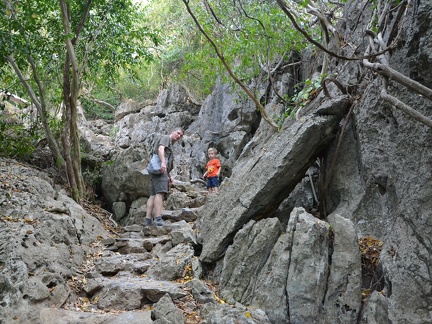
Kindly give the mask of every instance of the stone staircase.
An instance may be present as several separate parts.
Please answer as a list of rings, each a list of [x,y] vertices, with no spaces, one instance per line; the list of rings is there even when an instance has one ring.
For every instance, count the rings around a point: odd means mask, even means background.
[[[114,324],[155,323],[227,323],[235,320],[235,323],[270,323],[262,310],[252,310],[240,305],[229,305],[217,296],[217,286],[208,279],[208,275],[198,259],[198,255],[201,249],[195,225],[200,208],[184,208],[173,211],[164,211],[163,218],[166,222],[165,226],[149,226],[133,225],[122,227],[122,234],[115,238],[102,239],[99,253],[81,277],[75,279],[78,288],[81,292],[78,301],[66,303],[62,308],[43,308],[40,317],[43,324],[89,324],[110,323]],[[206,276],[207,280],[202,279]]]

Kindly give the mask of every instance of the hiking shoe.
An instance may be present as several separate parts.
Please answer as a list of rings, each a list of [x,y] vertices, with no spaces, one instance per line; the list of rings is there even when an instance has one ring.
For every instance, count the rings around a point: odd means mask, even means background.
[[[150,218],[145,218],[143,226],[152,226],[153,224],[153,220]]]
[[[154,221],[154,224],[157,226],[162,226],[166,225],[166,223],[162,218],[161,216],[157,217],[156,217]]]

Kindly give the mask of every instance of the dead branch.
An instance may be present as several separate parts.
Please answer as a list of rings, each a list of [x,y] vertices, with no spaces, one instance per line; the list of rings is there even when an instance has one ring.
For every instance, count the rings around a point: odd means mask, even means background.
[[[381,91],[381,97],[385,100],[392,105],[410,116],[416,120],[422,123],[431,128],[432,128],[432,120],[420,113],[415,110],[398,99],[388,94],[386,89],[384,87]]]
[[[7,100],[15,103],[20,105],[27,106],[31,105],[32,104],[28,101],[15,95],[8,92],[2,91],[0,91],[0,97],[6,98]]]
[[[367,67],[371,69],[381,75],[385,77],[393,80],[406,87],[410,90],[415,92],[431,100],[432,100],[432,90],[429,88],[424,86],[418,82],[406,76],[399,72],[384,64],[378,63],[372,63],[367,60],[363,60],[363,64]]]
[[[345,60],[356,61],[354,60],[368,59],[373,58],[388,51],[392,49],[396,46],[396,41],[392,42],[392,44],[378,53],[356,57],[351,57],[343,56],[329,50],[319,43],[314,40],[308,33],[299,26],[284,0],[276,0],[281,9],[290,20],[294,27],[312,44],[319,48],[319,49],[333,57]]]
[[[384,81],[380,96],[386,101],[398,109],[407,114],[411,117],[427,126],[432,128],[432,120],[401,101],[395,97],[391,96],[387,91],[388,85],[390,79],[395,81],[408,89],[429,99],[432,100],[432,89],[429,88],[395,70],[390,67],[387,58],[383,55],[378,56],[381,63],[372,63],[365,59],[363,62],[364,66],[371,69],[384,77]],[[373,32],[368,32],[369,40],[369,45],[367,49],[367,52],[374,49]],[[377,43],[382,47],[385,45],[380,32],[375,38]]]
[[[339,81],[334,78],[328,77],[326,78],[324,78],[321,82],[321,86],[323,89],[324,93],[327,97],[331,98],[331,97],[327,88],[327,83],[329,82],[333,82],[339,89],[343,94],[347,94],[347,92],[346,90]]]

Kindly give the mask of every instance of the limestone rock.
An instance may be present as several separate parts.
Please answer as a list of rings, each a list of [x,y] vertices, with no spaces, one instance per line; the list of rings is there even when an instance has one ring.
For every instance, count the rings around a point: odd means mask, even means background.
[[[174,304],[172,300],[168,294],[160,298],[158,302],[154,304],[154,308],[152,312],[152,317],[156,320],[152,323],[161,324],[169,324],[173,323],[177,324],[181,324],[185,322],[185,319],[182,313]]]
[[[114,324],[118,323],[139,324],[149,324],[153,323],[151,316],[151,311],[127,312],[116,314],[99,314],[88,312],[78,312],[49,308],[45,308],[41,310],[40,319],[41,324]]]
[[[228,245],[237,231],[251,219],[268,215],[276,210],[279,205],[289,194],[301,179],[308,168],[333,137],[339,122],[336,117],[321,116],[286,124],[282,132],[273,134],[265,140],[256,138],[256,143],[250,144],[236,164],[235,171],[227,184],[217,197],[208,202],[207,208],[203,210],[198,226],[203,242],[203,250],[201,256],[202,262],[213,262],[222,257]],[[334,104],[346,105],[346,101],[339,99],[333,99]],[[273,147],[269,151],[267,147]]]
[[[148,269],[147,273],[150,277],[154,277],[160,280],[174,280],[180,278],[184,276],[185,267],[189,265],[194,254],[192,247],[188,244],[180,244],[175,246],[165,254],[162,257],[159,262]]]
[[[288,273],[287,286],[287,292],[289,308],[289,318],[291,323],[306,323],[313,322],[322,317],[322,301],[325,296],[329,267],[329,253],[330,225],[308,214],[303,212],[299,214],[295,228],[291,255]]]

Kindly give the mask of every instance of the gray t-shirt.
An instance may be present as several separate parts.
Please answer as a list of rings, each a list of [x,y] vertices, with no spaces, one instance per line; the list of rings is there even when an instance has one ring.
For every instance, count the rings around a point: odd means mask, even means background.
[[[168,166],[167,164],[168,172],[168,173],[172,170],[173,166],[173,158],[172,143],[169,135],[163,135],[155,144],[154,150],[155,154],[157,154],[159,146],[161,145],[165,147],[165,156],[168,160]]]

